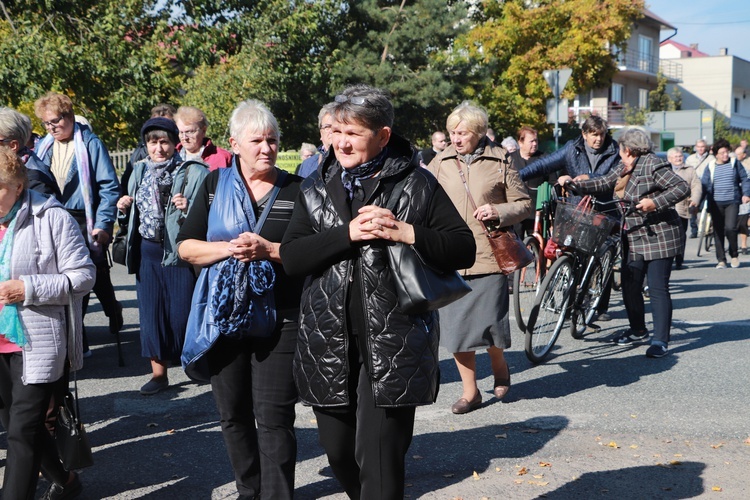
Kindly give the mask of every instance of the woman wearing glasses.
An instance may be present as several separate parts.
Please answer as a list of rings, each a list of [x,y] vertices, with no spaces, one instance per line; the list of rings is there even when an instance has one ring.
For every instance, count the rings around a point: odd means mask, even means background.
[[[177,146],[177,150],[183,160],[197,160],[202,161],[208,165],[210,171],[229,166],[231,162],[231,153],[217,146],[205,135],[209,124],[205,115],[199,108],[188,106],[181,106],[174,117],[179,133],[180,142]]]
[[[387,243],[396,241],[412,245],[434,266],[445,271],[472,266],[476,250],[472,234],[434,177],[413,162],[410,144],[391,132],[394,116],[393,106],[382,90],[357,84],[337,96],[330,112],[333,118],[331,154],[325,156],[317,172],[304,181],[281,247],[281,261],[289,275],[310,276],[302,295],[299,332],[293,370],[301,401],[314,407],[321,440],[333,472],[350,498],[401,499],[404,495],[404,459],[411,442],[416,406],[434,403],[439,385],[437,312],[409,315],[400,310],[388,258]],[[394,187],[403,180],[405,184],[393,211],[387,209]]]
[[[168,387],[168,367],[171,361],[179,364],[195,280],[191,265],[179,259],[176,248],[176,237],[200,185],[209,172],[201,161],[183,161],[176,150],[178,130],[174,122],[168,118],[156,117],[146,121],[140,131],[150,157],[135,164],[126,195],[118,200],[117,207],[128,220],[126,264],[129,274],[136,274],[136,289],[138,297],[142,356],[151,359],[152,377],[139,391],[144,395],[153,395]]]
[[[89,248],[91,257],[97,269],[94,290],[109,321],[110,331],[115,334],[123,326],[122,306],[116,299],[111,280],[107,252],[116,216],[116,205],[120,190],[116,174],[106,147],[88,126],[76,123],[72,100],[67,95],[51,92],[35,101],[35,113],[49,133],[40,140],[36,148],[36,154],[50,169],[62,194],[59,200],[79,224]],[[89,351],[85,329],[83,339],[85,357]],[[88,302],[87,297],[84,301],[84,315]]]

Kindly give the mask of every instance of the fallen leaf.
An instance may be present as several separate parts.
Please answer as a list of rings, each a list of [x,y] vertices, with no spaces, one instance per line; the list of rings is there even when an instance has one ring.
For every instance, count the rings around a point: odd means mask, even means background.
[[[636,416],[638,415],[634,414],[629,415],[632,417],[630,418],[634,418],[634,419],[638,417]]]
[[[629,446],[631,447],[629,448],[633,449],[637,449],[638,447],[639,446],[634,444]]]
[[[552,467],[552,464],[547,462],[539,462],[539,466],[542,467]]]
[[[601,441],[603,439],[599,436],[598,436],[594,439],[597,441]]]
[[[723,442],[721,443],[711,445],[712,448],[717,449],[723,447],[724,443]]]
[[[618,449],[619,447],[616,442],[612,441],[606,446],[610,447]]]
[[[721,487],[717,486],[713,486],[712,489],[712,491],[720,492],[723,491]]]
[[[532,481],[530,480],[529,479],[528,484],[529,484],[541,486],[545,486],[549,484],[549,482]]]
[[[542,474],[539,474],[531,476],[536,479],[543,479],[544,477],[544,475]]]
[[[310,423],[315,424],[317,424],[317,419],[312,419],[311,418]]]
[[[684,455],[677,453],[679,454],[674,454],[675,457],[681,457]]]
[[[750,445],[750,437],[748,437],[748,438],[744,440],[744,444],[749,445]]]
[[[504,434],[497,434],[496,433],[495,438],[501,439],[505,439],[507,438],[507,434],[503,433]]]
[[[514,480],[514,483],[517,484],[521,484],[525,481],[521,480]]]
[[[499,467],[497,467],[495,468],[496,472],[501,472],[502,469]]]
[[[528,473],[528,471],[526,467],[522,467],[517,471],[517,475],[524,475]]]
[[[423,457],[419,455],[413,455],[413,457],[412,458],[416,460],[421,460]]]
[[[166,433],[172,435],[170,434],[174,434],[176,433],[175,429],[170,429],[166,431]]]
[[[681,461],[673,460],[671,462],[670,460],[670,465],[676,465],[674,466],[681,465],[682,465],[682,463]]]
[[[480,478],[479,474],[475,471],[473,473],[473,479],[476,480],[480,480]]]

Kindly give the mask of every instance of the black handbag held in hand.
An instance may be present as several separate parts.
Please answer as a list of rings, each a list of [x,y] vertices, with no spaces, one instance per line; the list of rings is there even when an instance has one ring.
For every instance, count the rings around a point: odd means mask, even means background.
[[[471,291],[470,287],[457,271],[443,272],[432,267],[426,262],[413,246],[400,243],[390,243],[387,248],[394,283],[398,298],[399,308],[407,314],[419,314],[438,309],[459,299]],[[393,212],[407,180],[408,176],[395,185],[389,199],[387,208]]]

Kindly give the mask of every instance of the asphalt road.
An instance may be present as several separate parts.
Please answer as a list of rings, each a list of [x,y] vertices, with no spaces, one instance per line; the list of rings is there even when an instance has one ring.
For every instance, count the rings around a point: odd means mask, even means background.
[[[644,346],[624,347],[607,342],[615,332],[627,325],[619,292],[612,295],[612,321],[600,324],[602,331],[574,341],[565,330],[548,362],[532,366],[523,353],[523,336],[515,329],[513,346],[507,353],[514,385],[505,401],[499,402],[491,398],[492,378],[486,353],[478,353],[478,369],[485,402],[481,409],[460,417],[450,413],[449,406],[461,395],[458,375],[450,354],[441,351],[442,385],[437,403],[417,410],[416,432],[407,460],[407,498],[450,499],[616,498],[621,499],[713,497],[731,499],[750,498],[750,367],[750,297],[750,256],[741,256],[741,269],[716,270],[714,257],[695,258],[696,240],[688,240],[687,269],[672,273],[674,317],[669,357],[647,360]],[[93,301],[87,324],[94,354],[79,375],[81,409],[95,453],[95,466],[81,472],[85,498],[223,499],[237,496],[220,432],[215,407],[208,387],[190,383],[178,367],[170,371],[171,388],[150,398],[139,395],[138,388],[149,379],[148,361],[140,357],[134,280],[118,265],[112,270],[118,296],[125,307],[125,328],[122,334],[125,367],[119,367],[113,338],[97,302]],[[346,499],[331,475],[318,440],[313,411],[298,404],[297,431],[299,442],[296,497],[302,499],[325,498]],[[5,449],[5,434],[0,435],[0,448]],[[0,465],[4,465],[4,451],[0,451]],[[39,494],[47,486],[40,480]]]

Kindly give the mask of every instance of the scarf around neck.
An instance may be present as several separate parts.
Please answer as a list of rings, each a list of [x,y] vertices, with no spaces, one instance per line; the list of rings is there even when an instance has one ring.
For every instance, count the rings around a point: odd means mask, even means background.
[[[5,223],[11,221],[3,238],[0,244],[0,282],[11,280],[12,251],[17,219],[16,215],[22,203],[23,194],[16,202],[9,213],[4,217],[0,219],[0,223]],[[3,306],[0,312],[0,333],[9,341],[20,347],[26,346],[26,340],[22,325],[18,315],[17,304],[8,304]]]
[[[385,148],[371,160],[351,169],[342,169],[342,182],[344,187],[348,194],[349,200],[351,200],[356,196],[360,201],[363,200],[364,194],[361,183],[361,179],[367,179],[372,177],[380,171],[384,165],[387,154],[387,148]]]
[[[93,238],[94,223],[95,223],[93,204],[93,197],[90,168],[89,155],[83,139],[83,128],[77,123],[75,123],[73,136],[74,146],[74,153],[79,179],[79,188],[83,197],[87,231],[86,237],[92,254],[98,255],[103,251],[99,244]],[[45,158],[48,152],[54,143],[54,139],[51,134],[47,134],[37,145],[38,155],[46,164]],[[48,166],[52,163],[50,159]]]

